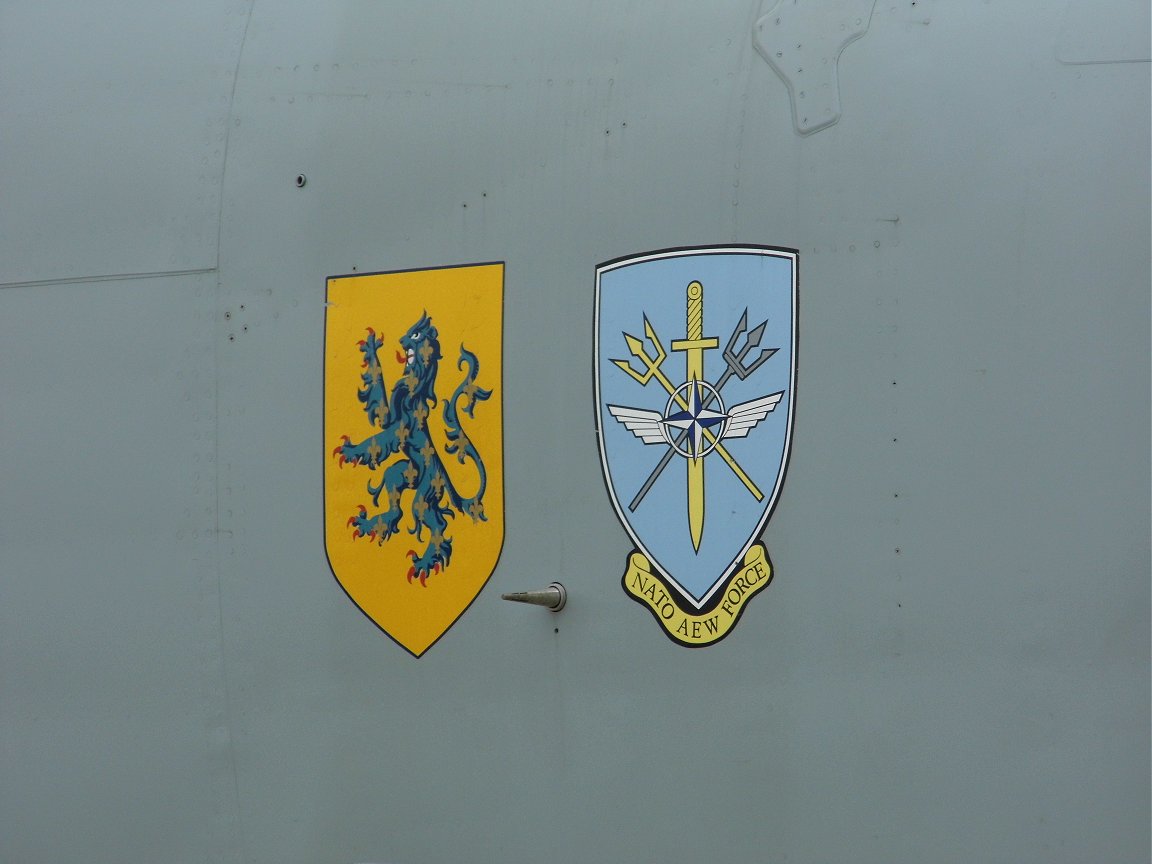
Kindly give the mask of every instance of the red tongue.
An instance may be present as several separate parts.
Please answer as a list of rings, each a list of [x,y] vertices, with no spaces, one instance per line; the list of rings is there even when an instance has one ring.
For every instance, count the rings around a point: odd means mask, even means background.
[[[407,356],[397,350],[396,355],[397,362],[404,365],[407,361]]]

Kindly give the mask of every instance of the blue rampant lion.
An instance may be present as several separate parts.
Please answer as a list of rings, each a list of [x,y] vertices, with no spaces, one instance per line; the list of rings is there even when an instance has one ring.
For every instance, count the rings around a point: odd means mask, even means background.
[[[487,477],[482,459],[460,424],[460,411],[473,418],[476,405],[493,394],[474,383],[479,370],[479,359],[462,345],[457,367],[466,373],[450,398],[443,401],[442,411],[448,442],[443,449],[462,464],[470,460],[479,472],[479,489],[473,497],[464,497],[456,490],[433,443],[426,421],[439,402],[434,391],[441,353],[437,330],[426,312],[398,341],[404,351],[395,355],[405,370],[388,395],[377,352],[384,345],[371,327],[365,340],[358,343],[363,359],[362,387],[357,394],[371,424],[381,430],[356,445],[346,434],[332,453],[341,463],[385,469],[378,484],[368,481],[367,489],[376,508],[383,494],[388,509],[370,516],[364,504],[347,522],[354,529],[353,538],[368,537],[381,544],[398,532],[402,517],[401,498],[408,489],[413,493],[408,507],[414,524],[407,531],[422,543],[427,529],[428,543],[421,554],[409,549],[408,556],[413,560],[406,579],[425,585],[428,577],[449,566],[453,542],[447,535],[447,519],[462,511],[476,522],[487,521],[483,505]],[[403,457],[383,467],[395,453]]]

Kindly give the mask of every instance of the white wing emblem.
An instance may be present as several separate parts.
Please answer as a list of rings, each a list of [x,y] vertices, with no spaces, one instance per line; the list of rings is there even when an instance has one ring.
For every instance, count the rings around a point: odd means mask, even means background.
[[[613,405],[607,405],[608,409],[613,416],[638,438],[646,444],[671,444],[664,417],[658,412]],[[774,410],[784,395],[784,390],[780,392],[735,405],[728,411],[722,438],[743,438],[770,413]]]
[[[660,413],[638,409],[612,405],[607,405],[609,410],[615,418],[646,444],[655,444],[668,443],[663,430],[663,418]]]
[[[776,393],[733,406],[728,413],[729,419],[722,437],[726,438],[746,437],[749,431],[765,418],[767,414],[773,411],[784,395],[784,390]]]

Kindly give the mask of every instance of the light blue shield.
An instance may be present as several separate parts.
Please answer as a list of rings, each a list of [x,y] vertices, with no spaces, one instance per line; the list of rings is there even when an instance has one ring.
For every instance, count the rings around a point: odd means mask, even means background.
[[[783,482],[791,444],[796,386],[797,251],[752,245],[665,250],[607,262],[596,269],[595,376],[598,439],[605,478],[614,507],[636,546],[681,595],[687,609],[703,609],[763,530],[773,510]]]

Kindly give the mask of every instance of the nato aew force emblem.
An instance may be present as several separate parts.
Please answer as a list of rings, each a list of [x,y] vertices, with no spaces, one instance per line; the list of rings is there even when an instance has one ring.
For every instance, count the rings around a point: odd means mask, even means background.
[[[450,628],[485,586],[499,558],[504,538],[503,434],[501,406],[503,265],[495,264],[334,277],[328,280],[325,332],[325,533],[327,554],[335,577],[355,604],[382,630],[418,658]]]
[[[747,601],[769,583],[773,571],[764,545],[757,541],[771,514],[782,485],[790,449],[796,375],[797,251],[751,245],[666,250],[609,261],[596,270],[595,372],[597,426],[602,466],[614,507],[637,549],[630,554],[622,586],[631,597],[648,608],[674,642],[697,648],[725,637],[737,622]]]

